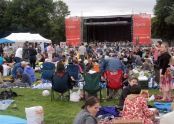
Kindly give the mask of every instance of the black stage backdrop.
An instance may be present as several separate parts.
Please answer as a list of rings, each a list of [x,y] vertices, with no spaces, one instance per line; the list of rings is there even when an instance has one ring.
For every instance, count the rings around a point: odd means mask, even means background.
[[[88,42],[97,41],[102,42],[106,41],[110,42],[117,41],[131,41],[131,25],[129,24],[127,25],[102,25],[104,26],[100,25],[96,25],[98,26],[93,25],[87,26],[87,40]]]

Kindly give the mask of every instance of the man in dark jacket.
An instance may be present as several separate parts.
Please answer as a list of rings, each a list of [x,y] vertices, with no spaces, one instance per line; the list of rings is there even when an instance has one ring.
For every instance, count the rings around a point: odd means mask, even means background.
[[[34,44],[31,44],[28,50],[29,50],[29,59],[31,67],[33,67],[34,70],[36,65],[36,61],[37,59],[36,58],[37,52],[35,48],[34,49]]]
[[[119,106],[122,110],[124,104],[125,98],[130,94],[130,90],[131,86],[136,85],[138,85],[138,79],[134,77],[133,77],[128,80],[129,84],[129,85],[123,88],[121,95],[119,99]]]
[[[23,46],[23,50],[22,59],[26,61],[30,60],[29,59],[29,52],[28,45],[28,41],[26,41]]]

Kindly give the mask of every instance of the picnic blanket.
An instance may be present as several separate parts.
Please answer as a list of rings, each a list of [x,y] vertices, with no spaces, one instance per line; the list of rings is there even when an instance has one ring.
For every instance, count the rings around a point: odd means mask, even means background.
[[[159,112],[163,113],[167,113],[171,111],[172,107],[171,106],[171,102],[161,103],[163,102],[154,102],[154,107],[158,109],[159,111]]]
[[[4,115],[0,115],[0,123],[3,124],[27,124],[27,121],[24,119],[19,118],[14,116]]]

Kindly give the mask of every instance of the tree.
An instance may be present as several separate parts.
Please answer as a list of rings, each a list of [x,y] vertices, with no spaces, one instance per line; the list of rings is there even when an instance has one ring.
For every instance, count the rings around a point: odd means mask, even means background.
[[[5,24],[4,15],[6,11],[8,3],[6,0],[0,0],[0,37],[3,37],[4,36],[4,32],[3,34],[5,28]]]
[[[158,34],[157,30],[158,32],[157,28],[158,28],[157,22],[157,18],[155,17],[154,16],[151,20],[152,26],[151,31],[152,29],[151,33],[152,31],[152,38],[160,38],[162,37],[158,36],[157,32]]]
[[[11,0],[8,5],[6,10],[3,14],[3,19],[5,23],[4,26],[6,27],[4,33],[4,34],[8,34],[12,32],[24,32],[39,33],[47,38],[51,39],[52,41],[56,41],[65,40],[64,27],[65,16],[67,16],[70,12],[68,11],[68,7],[63,1],[43,0]]]
[[[68,6],[62,1],[58,1],[56,2],[55,2],[54,6],[55,10],[54,8],[54,13],[50,16],[51,20],[51,23],[50,21],[52,28],[50,29],[52,29],[50,33],[51,33],[51,36],[54,41],[65,41],[65,17],[69,15],[70,13],[69,9],[68,11]]]
[[[166,40],[170,41],[174,39],[174,20],[173,22],[174,18],[174,1],[172,0],[157,0],[157,3],[154,9],[154,10],[156,17],[153,18],[152,25],[153,23],[152,27],[153,35],[161,38],[165,40]]]

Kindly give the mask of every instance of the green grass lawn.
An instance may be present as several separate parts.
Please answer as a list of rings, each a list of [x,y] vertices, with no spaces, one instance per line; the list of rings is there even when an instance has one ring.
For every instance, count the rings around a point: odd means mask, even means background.
[[[82,101],[78,103],[76,103],[70,102],[66,100],[61,101],[60,99],[57,99],[51,102],[50,96],[45,97],[43,96],[42,95],[42,90],[35,90],[27,88],[16,88],[18,89],[13,89],[18,95],[22,95],[15,98],[15,103],[11,105],[8,109],[4,111],[0,111],[0,114],[6,115],[4,114],[12,115],[23,118],[25,118],[25,107],[39,106],[43,106],[44,110],[44,118],[45,124],[72,124],[74,118],[79,111],[83,103]],[[116,105],[118,100],[114,100],[110,101],[104,101],[100,104],[105,105]],[[157,94],[157,90],[150,90],[150,93],[153,94]],[[16,104],[17,105],[17,109],[15,109],[12,107]]]

